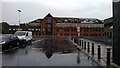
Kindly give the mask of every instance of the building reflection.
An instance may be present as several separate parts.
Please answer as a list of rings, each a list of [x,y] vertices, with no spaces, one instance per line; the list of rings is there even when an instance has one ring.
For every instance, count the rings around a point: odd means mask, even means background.
[[[52,57],[53,53],[53,51],[51,47],[49,47],[45,50],[45,54],[48,59],[50,59]]]
[[[53,54],[52,45],[48,43],[51,42],[52,37],[50,36],[45,37],[48,39],[45,39],[45,46],[44,51],[47,58],[50,59],[51,58]]]

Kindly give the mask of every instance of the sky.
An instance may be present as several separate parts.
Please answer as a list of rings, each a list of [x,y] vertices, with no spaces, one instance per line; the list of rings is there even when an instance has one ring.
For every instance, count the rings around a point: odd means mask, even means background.
[[[43,18],[49,13],[53,14],[52,15],[52,16],[57,17],[66,17],[83,18],[97,18],[101,20],[111,17],[112,17],[112,0],[2,0],[0,4],[0,22],[8,22],[10,24],[18,24],[19,22],[19,16],[20,18],[21,23],[27,23],[34,20],[39,18]],[[21,10],[20,15],[19,14],[18,10]]]

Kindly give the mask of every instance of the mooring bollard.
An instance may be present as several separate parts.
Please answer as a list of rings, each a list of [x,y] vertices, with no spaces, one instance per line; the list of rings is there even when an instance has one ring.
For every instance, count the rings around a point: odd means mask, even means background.
[[[94,55],[94,43],[92,43],[92,47],[91,50],[92,48],[91,52],[92,50],[92,55]]]
[[[110,65],[110,52],[111,48],[107,48],[107,65]]]
[[[102,59],[101,58],[101,47],[102,46],[98,45],[98,60]]]
[[[90,45],[88,41],[88,48],[87,49],[89,50],[87,50],[89,54],[90,50]]]
[[[84,41],[84,48],[86,51],[86,41]]]

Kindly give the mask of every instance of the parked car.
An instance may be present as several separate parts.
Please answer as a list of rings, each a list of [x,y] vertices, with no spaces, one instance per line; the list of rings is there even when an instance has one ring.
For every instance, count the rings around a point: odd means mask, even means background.
[[[17,36],[20,41],[22,41],[22,43],[25,42],[23,43],[27,42],[31,42],[32,38],[32,32],[30,31],[16,31],[14,35]]]
[[[8,49],[14,48],[15,47],[19,47],[20,46],[20,42],[21,42],[18,38],[17,36],[13,35],[10,36],[10,37],[5,40],[3,40],[2,47],[2,51],[4,51]]]
[[[16,31],[15,34],[11,35],[11,36],[6,38],[3,40],[2,40],[1,44],[2,42],[2,51],[4,51],[8,49],[11,49],[15,47],[20,47],[27,42],[31,42],[32,38],[32,32],[30,31]]]

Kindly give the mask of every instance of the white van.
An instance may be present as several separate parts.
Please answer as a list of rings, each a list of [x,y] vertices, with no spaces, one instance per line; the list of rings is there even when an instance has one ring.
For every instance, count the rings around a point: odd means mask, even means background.
[[[19,39],[20,40],[25,42],[29,42],[27,41],[31,42],[32,38],[32,32],[30,31],[16,31],[14,35],[18,37]]]

